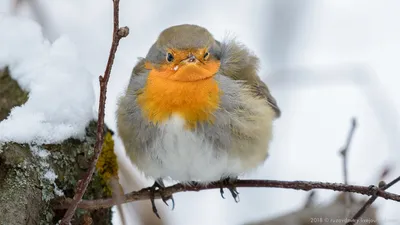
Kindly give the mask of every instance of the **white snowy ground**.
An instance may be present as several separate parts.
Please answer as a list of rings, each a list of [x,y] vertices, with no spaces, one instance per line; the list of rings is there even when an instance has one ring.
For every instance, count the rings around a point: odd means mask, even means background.
[[[197,1],[141,1],[121,0],[121,25],[130,26],[130,35],[120,43],[109,86],[106,122],[111,128],[115,128],[114,110],[116,98],[125,88],[133,66],[138,56],[144,56],[160,31],[169,26],[182,23],[195,23],[207,27],[217,38],[221,38],[228,32],[234,33],[238,38],[262,57],[262,78],[268,82],[284,114],[275,124],[275,138],[271,147],[271,156],[264,166],[247,178],[294,180],[314,180],[336,182],[342,182],[341,159],[337,151],[344,143],[352,116],[357,116],[359,123],[349,155],[349,183],[368,185],[372,183],[384,164],[400,164],[399,121],[400,99],[398,62],[400,49],[399,8],[400,2],[395,0],[379,1],[344,0],[332,1],[304,1],[308,7],[297,28],[297,36],[291,46],[289,57],[278,65],[273,59],[274,55],[265,54],[265,36],[259,35],[271,26],[269,4],[262,0],[244,1],[234,0],[213,1],[209,0]],[[50,14],[52,26],[66,37],[54,43],[52,49],[46,44],[48,53],[60,43],[63,47],[59,53],[68,60],[55,60],[62,65],[56,70],[50,70],[55,64],[46,59],[49,67],[42,67],[33,58],[21,57],[21,53],[29,52],[27,45],[19,45],[11,50],[19,52],[18,59],[53,74],[69,74],[87,84],[86,76],[91,78],[97,94],[96,77],[103,73],[111,42],[112,16],[112,2],[108,0],[42,0]],[[239,224],[252,220],[277,216],[298,208],[304,203],[307,193],[297,191],[274,189],[239,189],[241,196],[241,204],[235,204],[232,199],[221,200],[218,190],[195,193],[182,193],[174,196],[177,204],[174,211],[167,210],[163,217],[173,224],[213,224],[224,225]],[[379,217],[383,225],[400,224],[399,204],[378,199]],[[327,191],[318,191],[318,197],[321,204],[331,200],[335,193]],[[76,101],[82,98],[90,98],[92,90],[69,96]],[[0,1],[0,12],[9,12],[11,1]],[[88,116],[92,108],[85,108],[84,112],[73,112]],[[42,105],[39,110],[59,115]],[[128,213],[130,224],[134,224],[134,214]],[[400,193],[400,184],[389,190]],[[59,82],[60,77],[52,77],[53,82]],[[46,96],[53,104],[57,104],[52,97]],[[397,166],[392,177],[400,173]],[[124,154],[122,148],[118,148],[120,157]],[[67,121],[68,124],[75,124],[80,121]],[[86,68],[91,75],[84,75]],[[76,56],[72,49],[76,44]],[[1,42],[0,56],[4,46]],[[77,71],[64,70],[71,67]],[[278,51],[286,46],[277,46]],[[31,15],[27,11],[22,15]],[[6,42],[13,43],[13,38]],[[160,202],[159,207],[165,207]]]

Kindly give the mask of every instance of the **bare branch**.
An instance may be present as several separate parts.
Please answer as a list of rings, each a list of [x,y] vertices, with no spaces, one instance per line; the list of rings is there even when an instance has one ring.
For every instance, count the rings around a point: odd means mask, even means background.
[[[124,202],[124,195],[118,179],[118,177],[112,177],[110,180],[109,185],[111,186],[112,192],[112,197],[116,203],[117,209],[118,212],[121,220],[121,224],[124,225],[126,225],[126,221],[123,209],[122,210],[122,205]]]
[[[347,185],[348,183],[348,154],[350,145],[353,138],[354,132],[357,125],[356,119],[354,118],[353,117],[350,130],[348,135],[347,140],[345,145],[340,152],[341,156],[342,154],[343,162],[343,170],[344,184]],[[345,198],[345,208],[346,206],[345,218],[349,218],[351,206],[350,193],[346,193]]]
[[[387,176],[391,173],[393,168],[388,165],[386,165],[383,169],[379,177],[379,181],[382,180],[386,179]]]
[[[395,184],[399,182],[400,182],[400,176],[398,177],[389,183],[385,185],[382,189],[383,190],[385,190],[389,188]]]
[[[400,195],[391,193],[380,189],[376,190],[376,191],[370,187],[354,185],[347,185],[339,183],[318,182],[304,181],[289,181],[267,180],[237,180],[234,185],[237,187],[258,187],[281,188],[308,191],[315,189],[321,189],[345,192],[357,193],[370,196],[376,195],[378,197],[399,202],[400,202]],[[181,184],[177,184],[167,187],[163,191],[164,195],[171,195],[178,192],[197,191],[212,189],[219,189],[221,185],[220,183],[212,183],[206,186],[193,182],[190,186]],[[91,200],[85,200],[80,202],[77,207],[84,209],[93,209],[108,208],[114,206],[116,202],[111,198],[107,199]],[[126,194],[124,203],[142,200],[150,200],[151,194],[148,188],[144,188],[144,189]],[[55,209],[64,209],[69,207],[74,200],[66,199],[53,205]],[[160,191],[155,191],[155,198],[160,198]],[[226,188],[228,184],[223,185]]]
[[[314,190],[310,192],[304,205],[304,208],[311,208],[315,203],[314,204],[315,200],[315,194],[316,194],[315,190]]]
[[[100,95],[98,117],[97,132],[97,136],[94,153],[94,156],[89,169],[83,179],[79,180],[75,193],[75,195],[68,209],[60,223],[60,225],[68,225],[70,222],[76,210],[78,205],[82,200],[82,198],[91,180],[92,176],[95,171],[96,165],[101,152],[103,143],[104,135],[103,128],[104,130],[104,123],[105,109],[107,86],[111,71],[117,49],[119,42],[121,38],[126,37],[129,33],[129,28],[127,27],[119,28],[119,0],[113,0],[114,21],[113,28],[113,38],[107,65],[105,70],[104,77],[99,76],[100,88]]]
[[[386,184],[383,182],[381,182],[378,188],[375,187],[376,190],[374,190],[375,192],[372,196],[372,197],[368,199],[368,200],[360,209],[352,218],[346,225],[354,225],[357,220],[358,219],[364,214],[368,207],[370,207],[375,200],[379,197],[378,194],[379,191],[384,191],[389,188],[395,184],[400,181],[400,176],[398,177],[392,181],[390,183]]]

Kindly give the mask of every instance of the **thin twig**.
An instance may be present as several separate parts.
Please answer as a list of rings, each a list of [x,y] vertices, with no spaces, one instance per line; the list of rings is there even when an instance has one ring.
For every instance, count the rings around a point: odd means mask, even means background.
[[[78,205],[82,200],[83,195],[84,195],[94,173],[98,159],[102,150],[104,135],[103,128],[104,130],[104,123],[105,109],[107,86],[118,45],[121,38],[126,37],[129,33],[129,28],[125,27],[119,28],[119,0],[113,0],[114,21],[113,28],[113,38],[107,65],[105,70],[104,77],[100,76],[99,75],[100,89],[99,110],[98,115],[97,134],[94,155],[89,169],[83,178],[78,182],[74,197],[68,209],[60,223],[60,225],[68,225],[70,222],[76,210]]]
[[[378,197],[378,192],[380,191],[384,191],[389,188],[395,184],[400,181],[400,176],[398,177],[389,183],[385,185],[382,187],[376,188],[375,192],[361,208],[357,212],[348,223],[345,224],[347,225],[354,225],[355,223],[365,212],[379,196]]]
[[[339,183],[318,182],[304,181],[289,181],[267,180],[237,180],[234,185],[237,187],[260,187],[279,188],[300,190],[309,191],[315,189],[321,189],[345,192],[359,193],[360,194],[371,196],[376,193],[376,196],[389,200],[400,202],[400,195],[381,190],[373,191],[370,187],[354,185],[347,185]],[[213,189],[219,189],[222,185],[219,183],[212,183],[205,186],[197,183],[192,183],[192,185],[177,184],[167,187],[163,190],[163,194],[167,196],[180,192],[197,191]],[[107,199],[89,200],[82,201],[78,204],[78,208],[87,209],[95,209],[108,208],[114,206],[116,202],[111,198]],[[126,194],[124,203],[150,199],[151,194],[148,188],[144,188],[144,189]],[[67,199],[54,204],[54,209],[64,209],[69,207],[72,201],[71,199]],[[160,198],[160,191],[155,191],[155,198]],[[222,187],[228,188],[229,184],[223,184]]]
[[[112,192],[112,197],[116,203],[117,209],[118,212],[121,220],[121,224],[124,225],[126,225],[126,221],[124,212],[122,206],[122,205],[124,201],[124,197],[125,197],[119,182],[118,177],[112,177],[110,180],[109,184],[111,188]]]
[[[340,152],[341,156],[342,154],[343,164],[343,170],[344,184],[347,185],[348,183],[348,154],[350,145],[353,138],[354,132],[357,125],[357,122],[355,118],[353,118],[352,121],[350,130],[348,134],[346,143],[345,145]],[[345,197],[345,218],[348,218],[350,214],[351,202],[350,197],[350,193],[346,193],[344,197]]]
[[[389,183],[385,185],[382,189],[383,190],[385,190],[389,188],[400,181],[400,176],[398,177]]]
[[[315,190],[312,190],[309,194],[306,201],[304,205],[304,208],[310,208],[314,205],[315,199],[315,194],[316,194]]]

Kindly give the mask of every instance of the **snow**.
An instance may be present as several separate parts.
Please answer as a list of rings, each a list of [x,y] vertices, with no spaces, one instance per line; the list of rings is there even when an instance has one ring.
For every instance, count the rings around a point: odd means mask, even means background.
[[[49,156],[51,153],[47,150],[40,147],[39,146],[31,145],[30,147],[31,153],[32,151],[33,156],[38,157],[37,160],[39,160],[39,170],[41,178],[48,181],[51,186],[53,186],[54,187],[50,189],[55,195],[59,196],[63,196],[64,194],[62,190],[58,188],[57,184],[55,182],[58,176],[57,176],[54,171],[50,166],[48,159],[49,161]],[[42,189],[43,194],[43,198],[46,200],[50,199],[46,192],[48,186],[45,186],[47,187]]]
[[[14,107],[6,120],[0,122],[0,142],[35,143],[39,144],[46,143],[57,143],[71,137],[80,138],[84,136],[86,126],[93,117],[94,94],[93,85],[93,76],[82,66],[76,46],[67,36],[62,36],[52,43],[44,39],[39,25],[28,19],[17,17],[0,15],[0,30],[4,32],[0,36],[0,68],[8,66],[12,77],[16,80],[23,89],[29,92],[29,100],[21,106]]]
[[[53,172],[55,171],[49,170],[48,171],[47,170],[43,176],[44,178],[52,182],[54,182],[57,177],[57,175]]]
[[[50,152],[48,150],[40,148],[36,146],[31,146],[30,148],[33,155],[36,156],[37,156],[43,159],[47,159],[47,158],[50,154]]]
[[[48,180],[53,187],[53,191],[56,196],[63,196],[64,194],[62,190],[58,188],[57,183],[56,185],[55,181],[57,178],[58,177],[52,169],[48,168],[45,170],[43,175],[42,178]]]

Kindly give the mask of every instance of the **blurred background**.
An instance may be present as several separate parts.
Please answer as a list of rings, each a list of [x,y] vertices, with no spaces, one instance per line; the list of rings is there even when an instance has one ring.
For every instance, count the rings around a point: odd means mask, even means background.
[[[245,0],[194,1],[120,0],[120,25],[130,27],[130,35],[121,41],[116,57],[109,85],[106,112],[106,123],[111,129],[115,129],[116,100],[124,90],[138,57],[143,57],[160,32],[169,26],[186,23],[198,24],[209,29],[216,39],[222,40],[226,35],[235,36],[261,58],[260,76],[268,84],[282,111],[282,117],[275,122],[274,139],[271,146],[270,156],[264,166],[242,178],[289,180],[305,180],[335,182],[343,182],[342,161],[339,151],[346,140],[352,116],[357,118],[358,124],[348,157],[349,183],[361,185],[377,184],[382,170],[387,167],[391,167],[390,174],[384,179],[389,180],[400,174],[400,139],[400,88],[400,69],[399,65],[400,53],[400,0],[371,1],[359,0]],[[275,218],[282,218],[294,212],[302,212],[310,193],[292,190],[257,188],[239,188],[241,202],[237,205],[231,198],[221,199],[218,190],[203,191],[198,193],[179,193],[175,195],[176,207],[173,212],[160,201],[155,202],[161,212],[162,222],[153,216],[149,202],[140,202],[124,205],[126,224],[162,224],[219,225],[246,224],[264,220],[261,224],[311,224],[310,218],[304,223],[298,223],[294,220],[271,222]],[[0,13],[11,13],[36,20],[42,25],[45,36],[52,41],[63,35],[69,36],[79,48],[82,62],[93,75],[93,83],[98,94],[97,76],[104,73],[112,36],[112,0],[1,0]],[[126,157],[121,143],[117,140],[116,147],[121,167],[121,182],[126,192],[139,189],[153,183],[137,172]],[[374,203],[379,223],[385,225],[400,224],[400,204],[379,199]],[[313,207],[319,209],[331,204],[339,195],[331,191],[315,191]],[[114,218],[114,224],[122,224],[117,212]],[[400,194],[400,184],[389,190]],[[360,201],[366,197],[355,196]]]

